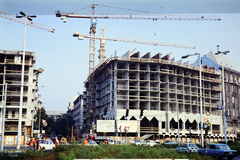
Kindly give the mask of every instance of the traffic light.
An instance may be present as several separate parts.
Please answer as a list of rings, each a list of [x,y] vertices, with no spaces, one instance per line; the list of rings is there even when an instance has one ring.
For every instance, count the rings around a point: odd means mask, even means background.
[[[96,125],[94,125],[94,129],[92,130],[96,131]]]
[[[129,109],[126,109],[126,113],[125,117],[127,117],[129,114]]]
[[[105,106],[104,115],[108,114],[107,113],[108,108],[106,107]]]
[[[144,110],[142,108],[140,112],[140,117],[144,116],[143,115]]]

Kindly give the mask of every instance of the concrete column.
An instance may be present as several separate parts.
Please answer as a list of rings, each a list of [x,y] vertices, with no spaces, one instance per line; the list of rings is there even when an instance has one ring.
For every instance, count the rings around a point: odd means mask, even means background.
[[[136,121],[138,122],[137,125],[137,129],[138,137],[140,137],[140,120]]]

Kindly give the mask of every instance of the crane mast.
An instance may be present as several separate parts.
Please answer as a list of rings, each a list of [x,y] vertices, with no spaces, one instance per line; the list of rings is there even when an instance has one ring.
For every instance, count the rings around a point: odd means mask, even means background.
[[[89,73],[92,73],[94,69],[95,63],[95,38],[96,28],[96,24],[97,24],[95,16],[95,12],[94,7],[95,9],[95,4],[92,4],[91,19],[91,23],[90,30],[89,34],[90,34],[89,52]]]
[[[52,29],[51,27],[41,24],[34,22],[27,21],[27,25],[43,30],[53,33],[54,33],[55,29]],[[13,15],[6,13],[2,11],[0,11],[0,17],[10,20],[23,24],[25,23],[25,20],[23,18],[19,19],[17,18]]]

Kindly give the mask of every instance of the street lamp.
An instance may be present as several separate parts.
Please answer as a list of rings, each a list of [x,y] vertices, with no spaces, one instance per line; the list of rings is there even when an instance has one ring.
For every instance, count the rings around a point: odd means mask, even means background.
[[[222,99],[223,97],[222,104],[223,112],[224,116],[223,114],[224,124],[224,133],[225,143],[227,143],[226,130],[226,121],[225,106],[225,100],[224,85],[224,59],[223,54],[225,55],[231,51],[219,51],[219,45],[217,45],[217,53],[214,54],[217,55],[218,55],[222,53],[222,58],[221,56],[222,62]]]
[[[18,127],[17,144],[17,145],[16,149],[19,150],[20,148],[21,137],[22,133],[21,129],[22,125],[22,112],[23,96],[23,89],[24,85],[23,87],[24,79],[25,57],[25,52],[26,36],[26,32],[27,20],[32,21],[31,17],[32,18],[36,18],[36,15],[27,15],[21,11],[20,14],[22,15],[17,15],[16,18],[21,18],[25,17],[25,21],[24,36],[24,45],[23,49],[22,66],[21,82],[20,99],[19,114]]]
[[[200,94],[200,123],[201,139],[201,147],[203,147],[203,132],[202,134],[203,130],[202,132],[203,127],[202,116],[202,87],[201,72],[202,65],[201,62],[201,53],[197,53],[193,54],[188,54],[184,56],[182,56],[183,59],[188,58],[190,56],[200,55],[199,56],[199,78],[200,76],[199,80]]]

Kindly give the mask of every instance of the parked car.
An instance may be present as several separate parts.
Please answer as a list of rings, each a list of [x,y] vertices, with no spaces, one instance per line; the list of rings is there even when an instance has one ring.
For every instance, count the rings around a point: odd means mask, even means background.
[[[144,141],[142,144],[141,142],[141,146],[150,146],[151,147],[157,145],[157,143],[156,143],[152,140],[148,140]]]
[[[167,141],[161,144],[162,145],[174,145],[179,143],[173,140],[168,140],[170,141]]]
[[[177,152],[194,153],[198,153],[198,149],[199,149],[196,144],[190,143],[183,143],[178,147],[176,149]]]
[[[200,155],[204,155],[211,156],[217,159],[222,159],[227,157],[228,160],[232,160],[233,158],[237,156],[237,151],[235,150],[231,150],[229,146],[226,144],[215,143],[211,143],[207,145],[205,149],[199,149],[198,152]]]
[[[39,140],[39,150],[44,150],[42,151],[47,150],[51,150],[55,148],[55,144],[51,141],[53,140]]]
[[[140,145],[145,141],[141,140],[136,140],[131,144],[138,146],[136,145]]]
[[[124,144],[124,143],[118,140],[114,140],[110,139],[108,140],[108,144],[113,145],[118,145],[116,144],[120,145],[118,144]]]

